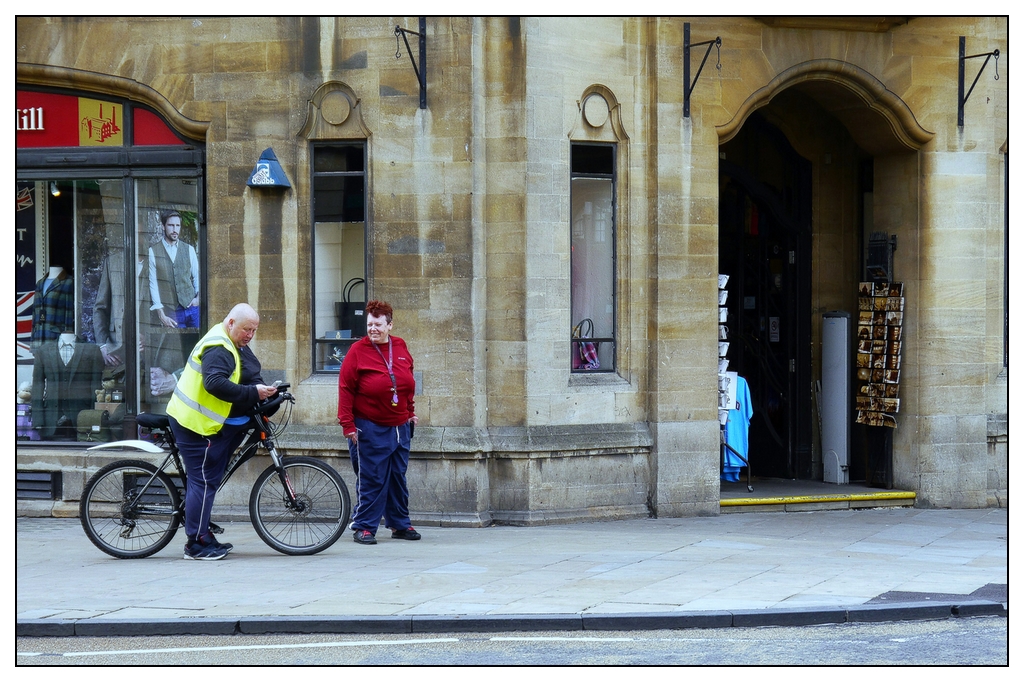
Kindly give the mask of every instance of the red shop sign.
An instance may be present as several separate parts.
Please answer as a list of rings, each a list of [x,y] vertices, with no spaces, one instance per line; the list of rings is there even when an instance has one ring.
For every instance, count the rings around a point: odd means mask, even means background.
[[[18,91],[16,97],[16,148],[122,146],[126,143],[124,135],[124,106],[118,103],[77,96],[27,91]],[[184,144],[157,115],[138,107],[133,108],[134,145],[179,145]]]

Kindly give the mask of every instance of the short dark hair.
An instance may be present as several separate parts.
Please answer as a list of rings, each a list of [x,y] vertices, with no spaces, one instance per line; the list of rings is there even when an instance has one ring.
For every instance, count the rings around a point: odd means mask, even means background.
[[[159,218],[162,225],[166,226],[168,220],[172,217],[178,217],[181,221],[181,216],[179,212],[175,210],[166,210],[159,213]]]
[[[367,316],[372,315],[376,317],[385,316],[388,323],[392,323],[393,310],[392,306],[386,302],[374,299],[368,302],[364,307],[365,312]]]

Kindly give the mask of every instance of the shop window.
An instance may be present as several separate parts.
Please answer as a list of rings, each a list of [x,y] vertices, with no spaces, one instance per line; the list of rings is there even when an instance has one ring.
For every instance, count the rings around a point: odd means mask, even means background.
[[[313,271],[314,371],[337,372],[348,349],[355,340],[365,335],[365,320],[363,309],[367,294],[366,271],[366,215],[365,144],[359,143],[316,144],[313,148]]]
[[[187,360],[187,355],[205,331],[202,327],[200,253],[201,243],[198,216],[197,180],[188,178],[139,179],[135,185],[136,222],[137,229],[135,258],[136,292],[138,391],[141,412],[163,413]]]
[[[615,204],[615,146],[602,144],[573,144],[571,150],[571,312],[572,326],[570,342],[573,372],[615,371],[615,323],[616,319],[615,290],[616,227]]]
[[[17,182],[16,236],[18,321],[17,364],[20,420],[32,426],[19,436],[26,440],[103,441],[121,437],[127,392],[129,355],[138,372],[134,395],[138,396],[138,411],[162,413],[185,362],[184,354],[199,339],[201,282],[198,254],[196,179],[143,179],[133,183],[137,218],[136,258],[126,259],[124,180],[101,179],[68,181],[56,179]],[[137,304],[134,314],[129,308],[129,294]],[[127,291],[135,275],[135,292]]]
[[[203,291],[201,216],[203,153],[200,144],[182,141],[158,115],[126,101],[18,89],[17,164],[15,238],[17,441],[92,443],[136,437],[134,415],[140,412],[162,412],[189,350],[207,321],[201,303]]]
[[[109,439],[121,435],[117,418],[123,416],[125,367],[123,326],[125,290],[123,275],[123,246],[125,239],[123,181],[119,179],[66,180],[56,177],[44,180],[17,182],[16,237],[17,363],[19,439],[65,441]],[[104,418],[100,403],[117,403]]]

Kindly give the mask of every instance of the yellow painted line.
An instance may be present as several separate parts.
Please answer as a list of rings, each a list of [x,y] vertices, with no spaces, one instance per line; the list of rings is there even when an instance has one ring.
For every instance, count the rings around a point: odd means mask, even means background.
[[[792,504],[849,501],[876,501],[902,499],[916,499],[916,493],[907,491],[896,491],[894,492],[868,493],[829,495],[788,496],[749,498],[724,498],[720,500],[720,506],[743,506],[773,504]]]

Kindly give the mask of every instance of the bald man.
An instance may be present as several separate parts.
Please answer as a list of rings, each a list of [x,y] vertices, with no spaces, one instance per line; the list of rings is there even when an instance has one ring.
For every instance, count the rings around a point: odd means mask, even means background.
[[[228,460],[243,438],[251,419],[249,412],[258,402],[276,394],[277,388],[265,384],[261,376],[261,364],[248,346],[259,326],[259,316],[253,308],[244,302],[233,307],[222,323],[214,326],[194,347],[167,407],[171,428],[180,451],[187,476],[185,507],[185,525],[187,537],[183,558],[197,560],[216,560],[224,558],[233,546],[217,542],[210,530],[210,512]]]

